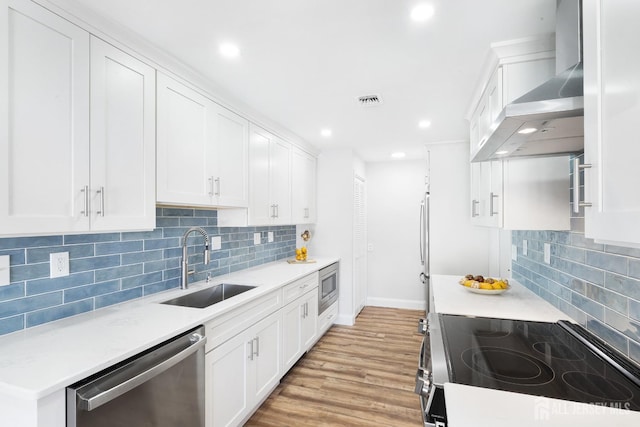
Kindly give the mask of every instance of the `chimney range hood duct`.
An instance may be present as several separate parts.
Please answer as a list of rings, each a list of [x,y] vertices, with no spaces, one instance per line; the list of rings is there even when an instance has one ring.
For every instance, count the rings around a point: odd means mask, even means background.
[[[554,77],[507,105],[491,125],[485,141],[471,161],[477,162],[507,157],[526,157],[564,154],[582,151],[584,135],[584,116],[582,46],[581,0],[558,0],[556,22],[556,72],[562,71]]]

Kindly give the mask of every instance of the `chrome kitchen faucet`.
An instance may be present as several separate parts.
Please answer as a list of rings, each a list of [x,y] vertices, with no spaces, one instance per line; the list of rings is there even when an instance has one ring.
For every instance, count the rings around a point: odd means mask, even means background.
[[[200,227],[191,227],[185,232],[183,236],[182,247],[182,270],[180,288],[183,289],[188,289],[188,275],[194,274],[195,270],[188,271],[187,239],[190,233],[197,231],[204,237],[205,241],[204,259],[203,264],[208,265],[210,260],[209,247],[209,239],[208,235],[204,229]]]

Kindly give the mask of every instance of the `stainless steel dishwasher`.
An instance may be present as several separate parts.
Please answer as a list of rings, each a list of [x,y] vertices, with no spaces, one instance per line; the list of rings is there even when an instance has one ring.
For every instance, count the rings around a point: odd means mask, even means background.
[[[67,427],[174,427],[178,426],[199,427],[205,425],[204,414],[204,345],[206,341],[203,327],[198,327],[148,350],[115,366],[94,375],[67,388]]]

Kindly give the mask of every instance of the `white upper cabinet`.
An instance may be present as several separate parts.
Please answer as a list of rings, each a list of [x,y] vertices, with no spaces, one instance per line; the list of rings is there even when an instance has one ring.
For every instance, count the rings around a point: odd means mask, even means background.
[[[250,131],[249,170],[250,203],[248,225],[291,224],[291,153],[292,149],[290,144],[256,125],[251,124]]]
[[[83,231],[89,228],[89,70],[90,39],[88,33],[65,20],[30,2],[15,0],[4,0],[0,12],[0,102],[2,106],[0,110],[0,234],[51,233],[66,231]]]
[[[92,39],[89,33],[30,1],[2,1],[0,55],[3,59],[0,74],[0,199],[0,235],[23,234],[43,234],[115,230],[152,229],[155,224],[155,70],[98,39]]]
[[[158,151],[157,164],[158,170],[157,203],[194,206],[215,206],[246,207],[248,203],[248,121],[212,101],[204,95],[169,77],[158,73]]]
[[[155,85],[155,70],[127,54],[97,38],[91,37],[91,229],[98,231],[134,229],[153,229],[155,225]]]
[[[315,223],[316,219],[316,158],[313,156],[298,148],[294,148],[292,155],[292,172],[291,176],[292,194],[292,222],[298,224],[306,224]]]
[[[638,190],[640,179],[636,172],[640,151],[640,146],[637,142],[637,125],[640,114],[640,58],[637,54],[640,49],[640,31],[637,24],[640,14],[640,3],[636,1],[598,1],[583,2],[584,47],[585,141],[584,162],[592,166],[584,171],[585,185],[585,201],[592,204],[585,208],[585,235],[593,239],[638,245],[640,241],[640,194]]]

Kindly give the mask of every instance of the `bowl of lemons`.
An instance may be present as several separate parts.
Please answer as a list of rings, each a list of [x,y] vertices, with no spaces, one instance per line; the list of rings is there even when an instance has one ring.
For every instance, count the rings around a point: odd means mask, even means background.
[[[468,274],[458,282],[470,292],[489,295],[495,295],[503,293],[511,288],[507,279],[495,279],[489,277],[485,278],[482,276],[476,276]]]

